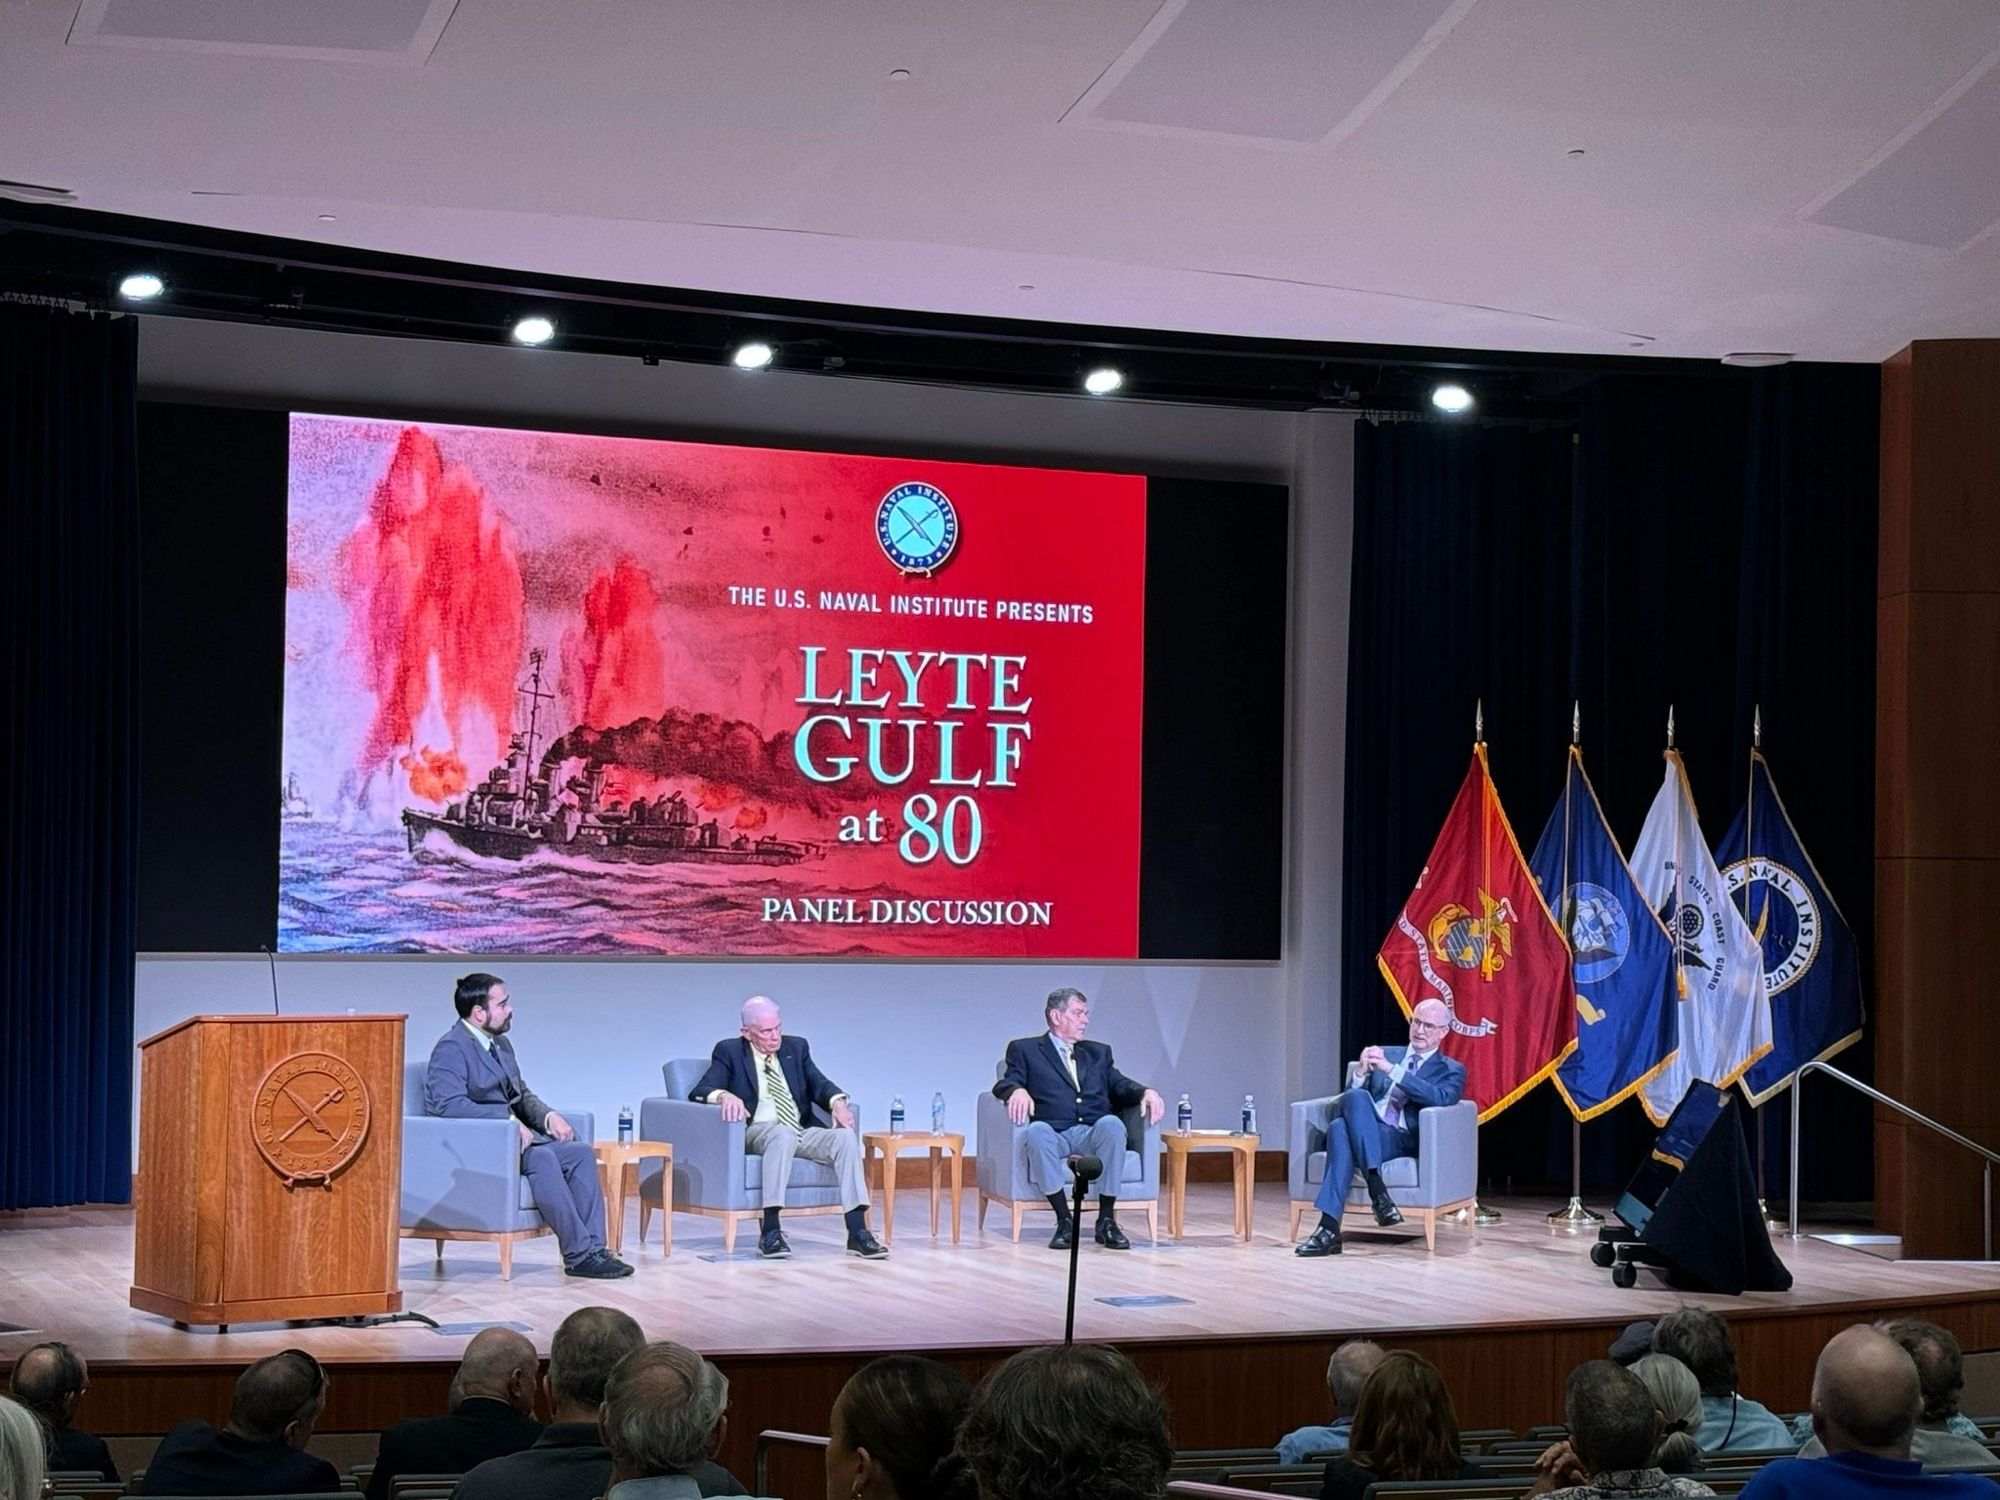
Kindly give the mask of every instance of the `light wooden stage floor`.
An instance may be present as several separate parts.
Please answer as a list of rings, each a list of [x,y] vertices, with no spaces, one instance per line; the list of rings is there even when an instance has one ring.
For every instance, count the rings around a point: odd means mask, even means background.
[[[1255,1240],[1240,1244],[1230,1233],[1230,1191],[1224,1183],[1190,1185],[1187,1239],[1148,1243],[1140,1215],[1120,1214],[1135,1249],[1120,1255],[1084,1243],[1079,1284],[1078,1337],[1130,1344],[1137,1341],[1416,1335],[1528,1326],[1619,1323],[1699,1300],[1742,1316],[1915,1304],[1991,1303],[2000,1298],[2000,1265],[1894,1262],[1812,1239],[1776,1244],[1797,1278],[1791,1293],[1688,1298],[1643,1272],[1638,1288],[1620,1291],[1588,1259],[1589,1237],[1552,1234],[1541,1218],[1549,1203],[1503,1201],[1504,1223],[1484,1230],[1441,1225],[1434,1256],[1415,1232],[1376,1231],[1350,1216],[1347,1253],[1334,1260],[1298,1261],[1283,1237],[1289,1219],[1282,1184],[1259,1185]],[[786,1225],[796,1255],[781,1263],[756,1260],[746,1231],[733,1258],[724,1258],[719,1223],[678,1215],[672,1256],[662,1259],[657,1219],[648,1245],[638,1244],[636,1205],[628,1214],[624,1249],[637,1274],[610,1284],[564,1278],[552,1238],[518,1245],[512,1282],[503,1282],[490,1246],[449,1243],[439,1264],[430,1241],[404,1240],[400,1274],[406,1307],[451,1325],[506,1320],[522,1325],[544,1354],[556,1324],[573,1308],[599,1302],[629,1310],[652,1335],[678,1339],[716,1355],[760,1356],[921,1348],[976,1350],[1060,1339],[1067,1258],[1046,1248],[1049,1215],[1029,1215],[1020,1244],[1009,1242],[1005,1211],[991,1211],[984,1234],[974,1227],[976,1195],[967,1193],[962,1244],[929,1236],[925,1194],[900,1191],[892,1259],[872,1264],[844,1255],[838,1217],[797,1218]],[[326,1361],[453,1362],[469,1334],[439,1334],[414,1324],[362,1329],[254,1325],[185,1331],[126,1305],[133,1250],[129,1209],[0,1216],[0,1319],[68,1340],[96,1365],[240,1365],[266,1352],[303,1343]],[[0,1361],[36,1336],[0,1335]],[[1170,1299],[1151,1305],[1108,1305],[1109,1297]]]

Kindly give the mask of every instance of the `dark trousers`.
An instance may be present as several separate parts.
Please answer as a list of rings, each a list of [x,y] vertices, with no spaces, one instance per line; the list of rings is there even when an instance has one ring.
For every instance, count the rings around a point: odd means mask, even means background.
[[[1377,1170],[1386,1160],[1417,1155],[1418,1144],[1414,1130],[1388,1126],[1376,1116],[1374,1098],[1361,1088],[1350,1088],[1336,1098],[1327,1130],[1326,1174],[1314,1206],[1337,1220],[1341,1214],[1356,1170]]]
[[[573,1267],[605,1245],[605,1209],[594,1149],[590,1143],[579,1140],[568,1142],[539,1141],[522,1151],[521,1174],[528,1180],[535,1207],[557,1238],[565,1265]]]

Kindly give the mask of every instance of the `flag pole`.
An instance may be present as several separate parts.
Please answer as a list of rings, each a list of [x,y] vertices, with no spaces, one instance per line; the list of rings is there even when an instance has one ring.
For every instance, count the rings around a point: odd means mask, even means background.
[[[1572,1190],[1567,1206],[1546,1215],[1552,1230],[1573,1233],[1604,1223],[1603,1216],[1584,1206],[1581,1196],[1581,1140],[1580,1121],[1571,1113]],[[1571,768],[1566,761],[1563,807],[1564,812],[1562,882],[1558,898],[1562,929],[1567,940],[1573,932],[1574,917],[1569,870],[1572,821]],[[1580,701],[1573,701],[1571,748],[1571,760],[1580,754]],[[1574,954],[1570,958],[1572,983],[1574,979]]]
[[[1747,764],[1745,816],[1745,845],[1746,877],[1744,883],[1744,919],[1750,922],[1750,882],[1748,866],[1754,855],[1755,765],[1761,750],[1761,703],[1753,705],[1753,738],[1752,751]],[[1768,1229],[1771,1223],[1766,1180],[1766,1134],[1762,1105],[1752,1105],[1750,1113],[1756,1142],[1756,1189],[1759,1212]],[[1753,932],[1757,931],[1757,925],[1752,923]]]
[[[1476,1198],[1470,1205],[1445,1216],[1447,1221],[1475,1227],[1487,1227],[1502,1222],[1503,1216],[1499,1211],[1481,1205]],[[1475,700],[1475,747],[1484,746],[1483,713],[1483,698]],[[1481,816],[1482,841],[1485,837],[1486,808],[1482,797]]]

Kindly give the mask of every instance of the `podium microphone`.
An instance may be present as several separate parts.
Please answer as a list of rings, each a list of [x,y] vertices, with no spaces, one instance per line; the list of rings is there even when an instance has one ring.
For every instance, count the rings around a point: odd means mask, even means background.
[[[273,1000],[273,1010],[274,1016],[280,1015],[278,981],[274,953],[268,945],[260,944],[259,949],[268,959]]]
[[[1103,1162],[1095,1155],[1081,1155],[1068,1158],[1074,1178],[1072,1232],[1070,1249],[1064,1345],[1073,1345],[1077,1287],[1077,1276],[1081,1237],[1081,1218],[1087,1185],[1103,1174]]]

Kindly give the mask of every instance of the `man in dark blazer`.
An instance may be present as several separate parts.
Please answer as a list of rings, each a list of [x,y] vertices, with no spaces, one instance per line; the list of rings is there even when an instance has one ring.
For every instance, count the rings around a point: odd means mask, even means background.
[[[455,1399],[448,1415],[404,1420],[384,1431],[367,1489],[368,1500],[389,1500],[395,1479],[405,1475],[441,1474],[462,1475],[485,1460],[519,1452],[533,1445],[543,1430],[533,1417],[539,1362],[532,1342],[513,1330],[496,1327],[481,1330],[467,1346],[453,1384]]]
[[[599,1279],[631,1276],[633,1268],[606,1250],[603,1196],[593,1146],[577,1139],[574,1128],[526,1087],[508,1033],[513,1011],[507,986],[495,975],[474,972],[457,980],[454,999],[459,1021],[434,1045],[425,1076],[426,1113],[447,1118],[514,1118],[520,1128],[522,1175],[527,1179],[536,1209],[556,1236],[568,1276]]]
[[[867,1226],[868,1191],[849,1098],[814,1065],[806,1039],[784,1035],[779,1007],[767,996],[752,996],[742,1006],[740,1034],[716,1044],[708,1068],[690,1093],[691,1100],[718,1105],[726,1122],[747,1121],[746,1150],[760,1155],[763,1204],[758,1254],[766,1258],[787,1258],[791,1252],[780,1223],[780,1213],[796,1156],[827,1165],[833,1170],[843,1199],[848,1253],[867,1259],[885,1259],[888,1252]],[[833,1123],[834,1129],[810,1124],[814,1108]]]
[[[340,1475],[329,1462],[304,1451],[326,1399],[325,1371],[310,1354],[294,1348],[256,1361],[236,1380],[229,1421],[221,1430],[199,1420],[180,1423],[165,1435],[146,1468],[140,1493],[149,1496],[259,1496],[337,1493],[342,1489]]]
[[[1118,1251],[1131,1246],[1115,1219],[1115,1196],[1128,1144],[1126,1126],[1117,1111],[1139,1105],[1149,1123],[1157,1122],[1165,1111],[1161,1095],[1118,1071],[1109,1045],[1082,1040],[1089,1021],[1089,1003],[1080,991],[1066,986],[1052,991],[1045,1002],[1046,1033],[1009,1042],[1002,1075],[992,1092],[1006,1104],[1013,1124],[1029,1126],[1024,1135],[1030,1182],[1047,1196],[1058,1217],[1051,1249],[1069,1249],[1075,1231],[1066,1190],[1071,1180],[1069,1158],[1089,1154],[1103,1162],[1103,1173],[1095,1235],[1097,1244]]]
[[[15,1362],[10,1377],[10,1393],[41,1420],[48,1432],[48,1467],[51,1472],[95,1472],[110,1484],[119,1482],[120,1476],[103,1439],[74,1425],[75,1414],[89,1388],[88,1364],[64,1342],[52,1341],[34,1345],[23,1352]]]
[[[1424,1108],[1451,1106],[1462,1098],[1466,1082],[1466,1067],[1438,1050],[1449,1032],[1450,1012],[1440,999],[1422,1000],[1411,1013],[1408,1047],[1368,1047],[1360,1056],[1361,1081],[1337,1097],[1328,1127],[1325,1177],[1315,1203],[1321,1214],[1319,1227],[1294,1252],[1301,1257],[1323,1257],[1341,1253],[1340,1220],[1356,1168],[1363,1172],[1377,1223],[1386,1227],[1402,1222],[1402,1216],[1384,1184],[1379,1169],[1385,1161],[1417,1154],[1417,1117]]]

